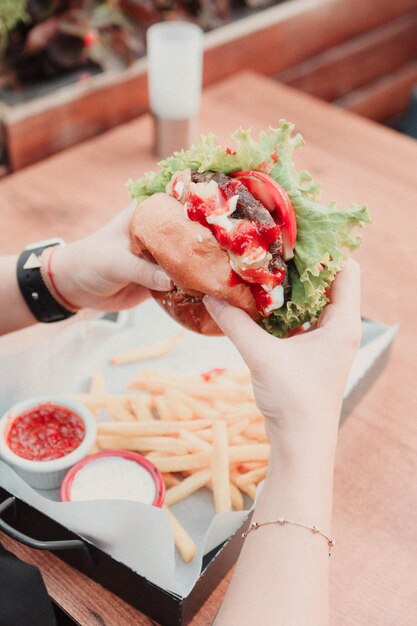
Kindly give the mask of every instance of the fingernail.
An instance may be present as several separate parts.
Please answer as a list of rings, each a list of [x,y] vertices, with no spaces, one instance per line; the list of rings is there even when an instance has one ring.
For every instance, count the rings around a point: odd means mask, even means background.
[[[207,295],[203,297],[203,302],[206,308],[212,317],[217,318],[224,306],[225,306],[225,302],[217,299],[211,296]]]
[[[155,282],[158,287],[164,290],[172,290],[174,286],[173,282],[172,281],[168,275],[164,272],[160,270],[158,270],[155,274]]]

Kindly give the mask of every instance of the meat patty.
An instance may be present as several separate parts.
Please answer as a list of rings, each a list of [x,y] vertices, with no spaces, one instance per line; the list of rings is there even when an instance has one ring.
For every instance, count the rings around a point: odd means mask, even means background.
[[[245,219],[257,222],[266,225],[274,225],[274,221],[270,213],[248,190],[241,182],[231,178],[225,174],[220,172],[208,172],[200,173],[196,171],[192,171],[191,177],[193,182],[209,182],[211,179],[218,183],[219,187],[225,190],[226,196],[239,194],[236,210],[231,217],[238,219]],[[232,189],[230,192],[228,188],[232,182]]]
[[[214,181],[225,191],[226,197],[238,194],[238,199],[236,209],[230,217],[234,219],[245,219],[265,225],[274,225],[275,222],[270,213],[249,191],[244,184],[237,180],[232,178],[221,172],[213,172],[209,171],[202,173],[195,171],[191,171],[191,180],[196,183]],[[288,294],[290,287],[288,277],[287,266],[282,256],[282,239],[280,236],[277,241],[272,243],[268,251],[273,256],[267,268],[271,271],[275,271],[279,269],[285,271],[285,279],[283,283],[284,293]]]

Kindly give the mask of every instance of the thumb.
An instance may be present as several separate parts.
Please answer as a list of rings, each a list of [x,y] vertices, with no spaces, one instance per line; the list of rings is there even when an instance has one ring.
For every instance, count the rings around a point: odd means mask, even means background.
[[[123,254],[119,254],[117,263],[113,268],[114,277],[116,281],[136,283],[153,290],[164,291],[168,291],[172,289],[173,285],[171,280],[161,267],[151,262],[137,256],[127,251]]]
[[[246,362],[249,368],[254,367],[261,351],[260,346],[263,342],[265,338],[265,332],[246,312],[241,309],[228,304],[211,296],[205,296],[203,299],[204,304],[211,316],[216,322],[225,335],[229,337],[236,347]]]

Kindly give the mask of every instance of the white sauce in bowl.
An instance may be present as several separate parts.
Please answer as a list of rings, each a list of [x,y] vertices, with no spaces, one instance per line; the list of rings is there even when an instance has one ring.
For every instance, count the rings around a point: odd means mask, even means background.
[[[73,480],[70,490],[70,501],[91,500],[129,500],[152,504],[156,494],[156,486],[152,476],[148,471],[136,462],[120,457],[107,456],[90,461],[77,472]]]

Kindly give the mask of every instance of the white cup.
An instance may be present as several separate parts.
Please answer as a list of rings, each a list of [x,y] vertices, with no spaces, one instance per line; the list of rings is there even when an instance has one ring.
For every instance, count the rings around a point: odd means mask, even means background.
[[[67,470],[77,463],[89,453],[96,439],[97,429],[96,420],[93,414],[79,402],[58,396],[37,396],[16,404],[3,415],[0,421],[0,458],[7,463],[31,486],[41,489],[51,489],[59,487]],[[71,410],[81,418],[85,427],[85,435],[78,447],[65,456],[52,460],[43,461],[24,458],[14,453],[10,448],[7,442],[7,433],[13,421],[24,412],[45,403],[51,403]]]

